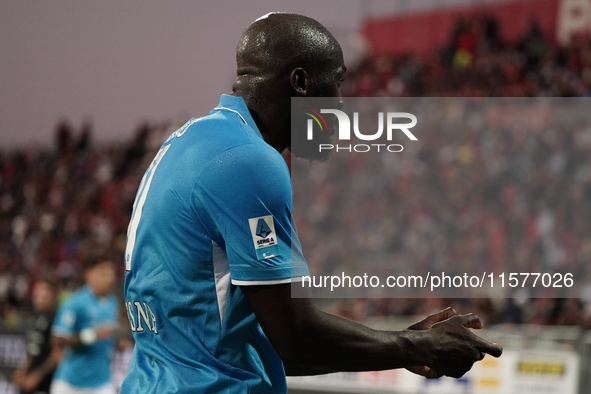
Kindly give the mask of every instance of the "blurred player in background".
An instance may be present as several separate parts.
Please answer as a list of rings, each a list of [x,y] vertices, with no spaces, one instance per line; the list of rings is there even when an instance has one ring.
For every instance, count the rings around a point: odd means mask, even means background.
[[[281,152],[291,147],[290,97],[340,97],[340,83],[346,70],[340,45],[325,27],[311,18],[293,14],[274,13],[258,19],[245,32],[237,45],[237,77],[230,95],[222,95],[219,105],[204,118],[190,120],[165,141],[140,183],[129,228],[126,252],[125,296],[128,316],[136,345],[129,372],[120,393],[287,393],[286,375],[308,375],[342,371],[379,370],[406,367],[429,378],[444,375],[460,377],[487,353],[499,356],[503,349],[474,335],[469,329],[483,326],[475,315],[457,315],[451,308],[431,316],[404,331],[376,331],[355,322],[320,311],[310,298],[292,298],[291,285],[309,273],[292,219],[292,190],[289,172]]]
[[[13,377],[15,385],[20,388],[20,394],[48,394],[54,371],[60,360],[61,354],[60,348],[51,345],[51,330],[56,310],[56,288],[54,283],[45,279],[41,279],[35,282],[32,292],[32,299],[35,315],[27,320],[26,333],[27,355]]]
[[[116,273],[114,263],[107,259],[94,257],[87,260],[84,274],[85,285],[63,302],[58,311],[52,330],[54,345],[64,349],[64,354],[56,372],[51,387],[51,394],[75,394],[79,393],[94,394],[115,394],[111,382],[111,374],[110,367],[114,344],[112,336],[118,320],[117,303],[115,298],[110,292],[116,278]]]

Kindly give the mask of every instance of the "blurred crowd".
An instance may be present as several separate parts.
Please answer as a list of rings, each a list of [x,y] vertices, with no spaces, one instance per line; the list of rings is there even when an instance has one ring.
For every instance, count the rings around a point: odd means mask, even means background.
[[[309,208],[295,214],[303,244],[313,259],[309,263],[316,274],[362,273],[377,260],[390,259],[385,274],[392,274],[392,267],[415,265],[426,271],[452,267],[464,272],[474,269],[491,272],[538,272],[545,267],[562,273],[571,272],[577,278],[588,277],[587,263],[591,256],[591,155],[591,129],[583,119],[558,125],[552,110],[529,109],[522,111],[488,113],[488,124],[473,126],[486,117],[475,118],[450,130],[436,125],[420,136],[420,148],[400,156],[369,154],[334,154],[330,165],[310,171],[303,163],[293,162],[296,174],[310,173],[295,191],[296,204]],[[567,47],[550,43],[533,20],[518,42],[504,43],[494,17],[459,19],[446,46],[429,56],[406,55],[369,57],[347,74],[341,90],[346,97],[591,97],[591,36],[576,36]],[[341,301],[335,310],[354,319],[377,315],[425,314],[451,304],[461,311],[477,311],[487,323],[517,323],[578,325],[591,328],[591,295],[587,289],[579,289],[580,298],[529,298],[525,292],[515,292],[508,298],[448,299],[373,299]],[[462,117],[465,110],[461,104],[446,110]],[[506,124],[517,121],[518,132]],[[571,98],[564,106],[576,105]]]
[[[499,97],[547,96],[552,97],[587,96],[591,95],[591,39],[586,35],[575,36],[569,45],[561,46],[550,44],[534,20],[518,42],[506,44],[501,37],[496,19],[489,17],[460,19],[446,45],[430,55],[421,57],[414,54],[391,56],[368,57],[359,66],[348,72],[342,90],[344,95],[352,97],[399,96],[409,96],[470,97],[474,96]]]
[[[379,250],[403,261],[434,267],[443,264],[470,265],[475,261],[498,270],[505,264],[526,272],[533,262],[548,266],[583,267],[591,256],[591,130],[574,125],[568,132],[547,127],[518,134],[501,130],[478,133],[468,129],[433,131],[417,150],[384,163],[360,160],[358,156],[335,155],[332,170],[310,171],[304,191],[295,183],[295,199],[308,210],[294,212],[305,254],[312,268],[330,269],[364,260],[365,252]],[[81,264],[86,255],[97,251],[111,255],[114,261],[123,261],[127,227],[139,180],[161,143],[180,123],[141,124],[130,141],[96,144],[90,120],[77,129],[64,119],[56,127],[53,148],[26,147],[0,152],[0,320],[6,325],[17,326],[30,311],[30,287],[37,277],[53,276],[65,294],[80,285]],[[394,96],[406,97],[543,96],[559,97],[591,95],[591,39],[579,36],[566,48],[549,43],[541,34],[534,21],[518,43],[503,43],[494,18],[459,20],[446,47],[426,58],[414,55],[369,57],[348,72],[342,87],[343,95],[359,97]],[[487,323],[569,324],[591,328],[591,303],[585,298],[529,298],[516,295],[510,298],[432,299],[365,299],[336,301],[333,311],[355,319],[376,315],[422,315],[451,303],[459,311],[477,311]],[[357,209],[381,220],[348,221],[346,214],[336,218],[330,211]],[[377,166],[388,166],[391,177],[372,176]],[[339,246],[333,249],[320,246],[317,239]]]
[[[170,124],[142,124],[138,128],[133,139],[125,143],[117,142],[98,144],[93,142],[92,122],[86,121],[78,130],[65,119],[56,126],[54,147],[50,149],[30,147],[0,152],[0,320],[7,326],[17,326],[22,323],[22,317],[31,311],[30,289],[36,278],[47,278],[60,284],[62,298],[82,284],[82,265],[87,255],[103,255],[117,262],[121,260],[125,247],[127,227],[137,187],[144,172],[167,132],[170,132]],[[119,277],[123,279],[123,264]],[[122,293],[121,285],[116,288]]]
[[[421,275],[441,273],[481,277],[484,272],[495,275],[495,292],[454,291],[455,297],[495,296],[499,299],[468,299],[454,301],[460,310],[477,310],[487,322],[590,325],[591,301],[590,293],[591,223],[591,135],[588,114],[588,101],[581,102],[576,99],[533,100],[415,99],[388,100],[389,104],[416,114],[422,124],[412,129],[419,141],[400,141],[404,148],[402,153],[350,153],[346,151],[334,154],[326,165],[292,160],[292,176],[294,187],[294,213],[300,236],[313,275],[376,275],[383,281],[390,275]],[[446,305],[451,300],[431,300],[428,304],[421,300],[371,299],[355,303],[355,314],[362,316],[376,315],[423,314]],[[537,292],[521,289],[522,277],[517,288],[510,288],[507,281],[510,272],[571,274],[577,283],[568,294],[561,280],[561,288],[544,288],[537,282]],[[403,297],[426,296],[423,291],[409,288]],[[391,296],[394,290],[376,289],[372,297]],[[497,276],[506,273],[504,290]]]

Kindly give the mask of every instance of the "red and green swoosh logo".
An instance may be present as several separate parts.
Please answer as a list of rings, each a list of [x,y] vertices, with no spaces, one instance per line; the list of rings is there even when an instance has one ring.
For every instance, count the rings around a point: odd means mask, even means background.
[[[306,110],[313,112],[314,113],[306,112],[304,113],[308,115],[315,120],[322,130],[324,130],[323,125],[324,123],[324,128],[325,126],[328,131],[328,127],[326,122],[322,115],[317,111],[313,109],[306,107],[302,107]]]

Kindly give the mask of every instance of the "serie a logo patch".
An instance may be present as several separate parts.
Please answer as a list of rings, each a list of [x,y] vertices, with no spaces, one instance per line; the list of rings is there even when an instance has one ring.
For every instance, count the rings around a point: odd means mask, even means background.
[[[278,239],[275,232],[274,219],[272,215],[265,216],[248,219],[257,259],[261,260],[277,256],[279,255]]]

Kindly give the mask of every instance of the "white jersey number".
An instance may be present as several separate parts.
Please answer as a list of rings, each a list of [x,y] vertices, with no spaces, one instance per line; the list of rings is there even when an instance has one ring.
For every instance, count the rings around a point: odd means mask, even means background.
[[[142,214],[143,206],[146,200],[154,174],[160,162],[172,144],[168,143],[159,150],[151,164],[142,178],[134,204],[130,223],[128,227],[127,236],[127,241],[125,253],[125,257],[126,271],[131,271],[131,266],[137,231]]]

